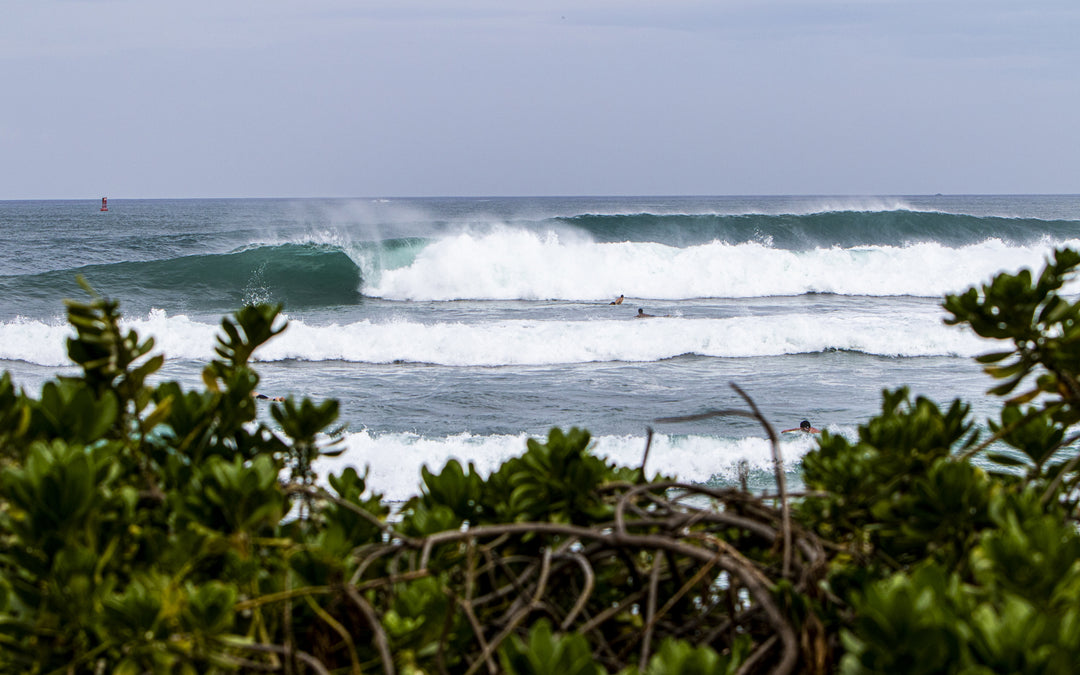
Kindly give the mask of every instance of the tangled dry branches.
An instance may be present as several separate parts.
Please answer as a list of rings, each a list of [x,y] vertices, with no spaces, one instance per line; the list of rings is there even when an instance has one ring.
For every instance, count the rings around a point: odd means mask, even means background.
[[[717,490],[679,482],[612,486],[608,492],[616,511],[612,522],[590,527],[556,523],[518,523],[481,526],[436,534],[419,540],[398,540],[368,547],[360,553],[365,563],[388,556],[396,579],[434,577],[469,625],[475,638],[462,655],[468,673],[497,670],[493,654],[511,634],[522,634],[533,620],[545,616],[564,631],[585,634],[596,647],[594,658],[613,672],[633,658],[643,667],[658,642],[666,637],[676,637],[729,653],[738,640],[749,640],[753,650],[740,672],[792,673],[801,662],[803,672],[814,672],[808,665],[826,662],[826,646],[811,609],[788,607],[783,587],[803,596],[818,597],[817,585],[825,574],[826,551],[813,534],[787,527],[793,548],[786,552],[782,512],[758,498],[736,489]],[[359,574],[353,583],[393,594],[397,585]],[[360,604],[354,586],[350,595]],[[394,604],[384,597],[381,607]]]

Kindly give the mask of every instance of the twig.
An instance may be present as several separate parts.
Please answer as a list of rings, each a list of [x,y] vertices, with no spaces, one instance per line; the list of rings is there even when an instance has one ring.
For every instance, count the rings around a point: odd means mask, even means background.
[[[398,550],[394,547],[382,545],[373,546],[374,551],[361,559],[349,582],[350,585],[356,585],[369,566],[378,559],[386,555],[398,552]],[[359,552],[359,548],[354,550]]]
[[[482,657],[486,662],[494,652],[529,614],[533,611],[534,607],[530,604],[522,608],[512,617],[508,623],[495,639],[483,650]],[[479,667],[480,659],[472,664],[464,675],[473,675]]]
[[[345,590],[349,597],[358,607],[374,633],[374,641],[379,652],[383,665],[383,670],[386,675],[395,675],[395,669],[393,659],[389,649],[388,640],[382,625],[371,606],[353,585],[346,585]]]
[[[790,516],[790,509],[786,493],[786,478],[783,466],[783,461],[778,439],[775,431],[771,425],[760,412],[753,399],[734,383],[729,384],[744,400],[751,409],[755,417],[763,426],[770,439],[773,454],[774,466],[778,489],[780,494],[783,537],[783,577],[788,578],[790,574],[792,551],[791,542],[792,538]]]
[[[521,583],[528,576],[532,574],[535,566],[535,558],[523,555],[507,556],[492,556],[491,551],[483,550],[483,555],[489,560],[480,570],[488,573],[488,578],[494,590],[471,600],[472,604],[479,606],[506,596],[516,590],[520,595],[525,592]],[[532,563],[522,573],[516,574],[508,568],[507,563],[526,562]],[[491,571],[497,568],[511,579],[508,583],[498,586],[499,581]]]
[[[774,635],[763,642],[743,663],[735,675],[747,675],[755,670],[758,664],[764,657],[775,645],[779,637]]]
[[[491,650],[488,649],[488,644],[484,634],[483,628],[480,623],[473,610],[471,603],[466,602],[455,596],[455,598],[465,614],[481,647],[481,652],[485,657],[488,667],[489,672],[494,675],[499,671],[492,657]]]
[[[583,633],[594,630],[612,616],[622,611],[628,606],[638,602],[645,594],[645,589],[640,589],[624,597],[619,603],[604,610],[589,620],[577,629],[578,632]]]
[[[351,671],[353,675],[360,675],[361,671],[359,660],[352,637],[342,624],[315,602],[309,594],[304,598],[310,608],[341,637],[347,648],[352,666]]]
[[[766,525],[748,518],[717,511],[709,511],[686,506],[682,508],[691,509],[703,519],[742,528],[759,535],[771,542],[775,539],[776,534],[774,530]],[[631,488],[623,498],[626,499],[643,491],[663,489],[682,489],[691,490],[696,493],[721,499],[723,498],[719,491],[687,483],[670,481]],[[615,522],[618,531],[624,499],[620,499],[616,505]],[[642,524],[654,524],[649,521],[642,520]],[[623,523],[621,531],[625,531],[625,521]]]
[[[242,611],[251,609],[263,605],[286,600],[291,598],[309,595],[326,594],[332,592],[332,588],[328,586],[317,586],[315,587],[306,587],[273,593],[243,601],[237,602],[233,607],[234,611]]]
[[[650,426],[646,426],[646,443],[640,468],[638,482],[642,483],[646,482],[646,478],[645,469],[650,450],[654,432]]]
[[[299,493],[304,495],[328,500],[357,514],[379,529],[382,533],[392,536],[401,536],[388,524],[366,510],[351,502],[332,494],[324,488],[317,486],[292,483],[284,487],[288,493]]]
[[[585,587],[580,594],[577,601],[560,625],[563,630],[568,630],[578,615],[585,607],[592,593],[595,583],[595,574],[587,559],[579,553],[573,552],[562,554],[577,562],[582,570],[585,577]]]
[[[535,605],[539,604],[545,593],[551,569],[551,565],[552,553],[550,547],[545,547],[543,553],[540,575],[531,604]]]
[[[778,638],[782,644],[782,653],[780,661],[773,671],[773,675],[786,675],[794,671],[798,658],[798,642],[793,629],[789,623],[785,621],[772,599],[770,590],[762,585],[755,577],[736,567],[735,571],[751,595],[757,599],[758,605],[765,613],[770,623],[776,629]],[[740,669],[740,673],[745,671]]]
[[[1062,468],[1054,479],[1047,488],[1040,501],[1041,505],[1045,506],[1056,489],[1063,480],[1065,475],[1073,470],[1080,461],[1080,452],[1071,458]],[[1067,442],[1060,444],[1060,447],[1066,447],[1080,439],[1080,434],[1069,439]]]
[[[509,579],[511,584],[517,592],[518,596],[510,605],[504,613],[505,620],[509,621],[513,616],[521,605],[522,599],[526,597],[528,593],[525,583],[527,579],[536,573],[537,563],[536,559],[531,559],[530,564],[519,575],[515,575],[499,556],[495,556],[494,561]]]
[[[655,622],[655,617],[661,562],[660,551],[654,551],[646,611],[644,633],[642,640],[642,648],[639,663],[639,670],[645,671],[649,658],[652,638]]]
[[[256,643],[247,643],[237,642],[230,645],[232,646],[260,652],[279,654],[286,657],[286,662],[290,661],[292,656],[294,656],[314,670],[320,675],[330,675],[330,671],[317,659],[311,655],[299,650],[279,645]]]
[[[710,572],[714,565],[714,561],[709,561],[697,571],[693,577],[682,585],[678,591],[668,599],[657,613],[656,620],[664,615],[691,589],[704,578],[704,576]]]
[[[286,597],[282,610],[283,618],[282,623],[284,634],[285,646],[289,651],[284,662],[284,668],[286,675],[291,675],[295,666],[294,658],[295,654],[294,635],[292,625],[292,601],[291,597]],[[292,575],[285,574],[285,590],[289,592],[292,588],[291,583]]]

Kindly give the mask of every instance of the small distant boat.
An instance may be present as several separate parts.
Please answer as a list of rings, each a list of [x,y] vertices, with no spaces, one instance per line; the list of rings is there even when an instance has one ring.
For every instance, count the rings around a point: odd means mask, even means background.
[[[103,212],[108,211],[107,202],[107,198],[102,196],[102,200],[100,210],[101,211]]]

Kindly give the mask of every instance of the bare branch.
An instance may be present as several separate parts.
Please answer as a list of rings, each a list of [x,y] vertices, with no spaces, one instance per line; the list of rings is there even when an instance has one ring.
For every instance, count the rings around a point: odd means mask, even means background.
[[[354,586],[346,585],[345,590],[348,596],[360,610],[374,633],[374,640],[382,662],[385,675],[395,675],[395,669],[386,634],[381,623],[374,610]]]
[[[786,493],[786,479],[779,442],[775,431],[771,425],[760,412],[752,398],[733,382],[731,387],[740,395],[751,409],[755,418],[760,422],[769,437],[773,454],[774,468],[778,489],[780,495],[783,538],[783,575],[786,579],[790,575],[791,561],[791,532],[790,509]]]

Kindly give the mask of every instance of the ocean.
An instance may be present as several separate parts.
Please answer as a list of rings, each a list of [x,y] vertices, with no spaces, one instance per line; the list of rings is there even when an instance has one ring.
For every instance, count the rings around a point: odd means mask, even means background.
[[[746,406],[730,385],[742,387],[778,431],[803,421],[855,439],[857,427],[880,410],[881,391],[904,385],[945,405],[957,396],[972,402],[980,425],[997,407],[984,393],[993,384],[971,358],[994,347],[967,330],[943,324],[942,296],[985,282],[999,271],[1038,270],[1054,247],[1080,247],[1080,196],[900,196],[896,197],[709,197],[110,200],[105,213],[97,200],[0,201],[0,367],[35,396],[46,379],[75,371],[65,353],[64,298],[85,299],[75,280],[80,274],[100,293],[119,300],[127,322],[168,357],[159,377],[197,389],[222,316],[249,302],[281,302],[289,328],[255,354],[262,394],[340,400],[345,431],[343,456],[319,464],[324,473],[350,465],[370,471],[369,485],[393,502],[417,493],[422,464],[438,470],[451,457],[489,471],[555,426],[588,428],[598,453],[624,465],[639,466],[650,426],[655,431],[646,469],[709,485],[733,485],[744,462],[755,488],[772,487],[771,448],[759,423],[737,415],[663,424],[656,419]],[[798,487],[800,458],[815,445],[812,436],[786,433],[781,444],[789,479]],[[261,417],[274,425],[265,405]]]

